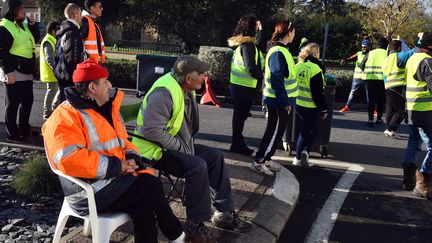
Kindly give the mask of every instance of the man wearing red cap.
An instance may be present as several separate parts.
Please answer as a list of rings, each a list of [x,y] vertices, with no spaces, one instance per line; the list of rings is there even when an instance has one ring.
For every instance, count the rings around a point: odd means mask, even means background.
[[[127,132],[119,111],[123,96],[123,92],[112,88],[106,69],[92,61],[88,60],[78,64],[73,74],[74,86],[65,89],[67,99],[55,110],[42,127],[42,131],[46,147],[46,152],[52,167],[60,170],[65,174],[85,180],[93,187],[98,212],[117,211],[128,213],[134,221],[135,242],[157,242],[157,225],[168,239],[174,242],[184,242],[185,235],[181,224],[172,211],[165,197],[160,181],[145,169],[142,159],[138,156],[136,147],[127,138]],[[72,208],[79,213],[87,214],[88,208],[86,197],[78,186],[60,178],[64,193]],[[138,174],[136,169],[141,169]]]

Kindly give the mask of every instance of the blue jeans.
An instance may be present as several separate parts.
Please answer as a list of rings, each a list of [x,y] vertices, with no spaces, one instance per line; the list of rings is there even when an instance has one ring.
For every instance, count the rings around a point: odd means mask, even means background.
[[[411,125],[409,127],[409,137],[405,154],[405,158],[403,164],[404,165],[408,166],[411,164],[415,164],[417,156],[421,149],[422,141],[426,144],[427,149],[427,153],[424,159],[420,168],[420,172],[432,173],[432,126],[423,126],[419,127]]]
[[[353,101],[354,97],[354,96],[362,86],[365,88],[364,81],[361,79],[357,79],[357,78],[352,80],[352,84],[350,93],[348,99],[346,103],[346,106],[350,107]],[[366,87],[365,90],[366,94],[366,98],[368,101],[368,93],[366,89]]]

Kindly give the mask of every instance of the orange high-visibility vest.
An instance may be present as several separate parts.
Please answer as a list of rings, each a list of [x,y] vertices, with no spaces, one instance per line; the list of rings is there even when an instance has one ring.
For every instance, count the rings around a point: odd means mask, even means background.
[[[89,28],[87,37],[84,40],[84,48],[88,58],[89,59],[93,60],[95,62],[99,63],[99,60],[101,63],[105,63],[105,49],[104,40],[102,34],[102,33],[99,27],[90,16],[82,16],[88,20],[88,24]],[[99,52],[97,42],[97,34],[96,27],[99,31],[99,36],[101,48],[101,53],[99,56]]]
[[[136,146],[128,140],[128,136],[124,122],[120,114],[120,106],[124,95],[122,91],[118,91],[112,103],[112,113],[113,126],[103,117],[96,111],[92,109],[78,109],[74,107],[67,101],[63,102],[43,125],[42,132],[46,146],[47,155],[53,168],[58,169],[67,175],[80,178],[96,179],[108,182],[105,178],[107,172],[109,160],[107,156],[114,156],[121,160],[125,160],[128,153],[139,155]],[[153,169],[142,171],[152,174]],[[109,183],[101,183],[106,186]],[[98,189],[102,189],[99,185]]]

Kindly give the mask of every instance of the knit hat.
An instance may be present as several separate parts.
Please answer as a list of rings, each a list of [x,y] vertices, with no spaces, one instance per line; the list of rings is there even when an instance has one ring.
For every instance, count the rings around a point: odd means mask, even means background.
[[[193,56],[181,56],[179,57],[178,57],[175,63],[173,68],[174,72],[178,75],[186,75],[193,72],[194,71],[201,73],[207,72],[211,68],[211,64],[204,62]]]
[[[432,46],[432,32],[424,32],[422,36],[418,41],[416,44],[417,47],[423,48],[427,48],[428,46]]]
[[[73,81],[74,83],[78,83],[88,81],[93,81],[98,80],[102,78],[108,77],[108,72],[105,68],[93,61],[89,60],[85,60],[84,62],[77,64],[76,69],[73,74]]]

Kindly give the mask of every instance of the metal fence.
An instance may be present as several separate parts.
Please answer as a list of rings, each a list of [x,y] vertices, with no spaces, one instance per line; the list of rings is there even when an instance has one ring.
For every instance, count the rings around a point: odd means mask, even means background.
[[[107,47],[108,50],[118,51],[122,52],[137,53],[160,54],[171,55],[178,55],[182,54],[183,50],[182,46],[177,44],[156,43],[144,42],[125,40],[116,40],[112,46]]]

